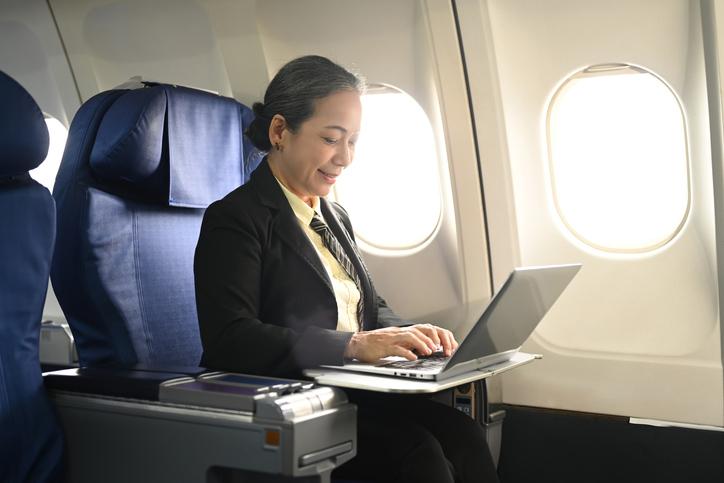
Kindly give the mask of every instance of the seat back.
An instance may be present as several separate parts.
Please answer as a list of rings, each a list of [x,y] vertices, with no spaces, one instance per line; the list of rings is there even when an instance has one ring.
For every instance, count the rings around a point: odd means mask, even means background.
[[[31,179],[28,172],[43,162],[48,150],[49,136],[42,112],[27,91],[5,73],[0,73],[0,200],[0,482],[59,481],[62,477],[63,443],[55,413],[44,391],[39,359],[39,335],[55,235],[55,209],[53,199],[47,189]]]
[[[75,339],[81,366],[152,364],[168,366],[197,366],[201,353],[194,291],[193,256],[205,207],[248,179],[241,134],[253,117],[249,109],[234,100],[198,90],[168,85],[156,84],[133,90],[112,90],[96,95],[81,107],[72,123],[53,194],[57,203],[58,237],[51,276],[54,289]]]

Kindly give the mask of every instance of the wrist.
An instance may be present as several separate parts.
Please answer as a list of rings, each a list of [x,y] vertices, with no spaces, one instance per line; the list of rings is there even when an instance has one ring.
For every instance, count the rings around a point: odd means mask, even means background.
[[[359,343],[360,333],[358,332],[353,334],[346,346],[343,356],[346,359],[355,359],[357,354],[357,347]]]

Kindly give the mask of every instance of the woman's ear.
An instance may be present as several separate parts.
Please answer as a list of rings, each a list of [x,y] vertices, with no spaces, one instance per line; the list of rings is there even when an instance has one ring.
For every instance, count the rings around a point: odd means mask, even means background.
[[[282,141],[283,136],[283,132],[287,129],[287,125],[284,117],[279,114],[275,114],[272,119],[269,126],[269,138],[272,146],[280,145]]]

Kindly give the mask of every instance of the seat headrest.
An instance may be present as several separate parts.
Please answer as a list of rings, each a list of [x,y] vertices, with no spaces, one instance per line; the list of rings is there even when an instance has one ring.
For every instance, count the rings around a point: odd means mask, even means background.
[[[100,124],[91,153],[89,163],[93,172],[103,179],[111,182],[124,181],[149,194],[164,188],[158,185],[163,183],[161,170],[165,169],[168,153],[163,151],[166,107],[167,102],[165,93],[160,89],[151,88],[131,90],[120,96],[106,112]]]
[[[241,112],[243,106],[235,100],[198,90],[168,85],[156,85],[152,87],[130,90],[120,96],[106,112],[99,126],[89,162],[91,170],[100,178],[110,183],[120,183],[153,201],[162,201],[170,206],[202,208],[231,191],[242,183],[243,167]]]
[[[9,177],[26,173],[41,164],[47,155],[49,146],[49,135],[42,111],[29,93],[18,83],[0,70],[0,177]]]

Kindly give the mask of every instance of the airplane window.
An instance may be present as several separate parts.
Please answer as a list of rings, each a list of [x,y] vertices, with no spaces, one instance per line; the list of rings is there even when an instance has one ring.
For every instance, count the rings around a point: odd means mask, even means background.
[[[57,119],[46,114],[45,119],[49,133],[49,148],[48,153],[44,161],[36,168],[30,171],[31,177],[52,192],[56,176],[59,169],[67,138],[68,134],[67,128]]]
[[[370,245],[383,249],[409,249],[418,247],[430,237],[437,227],[441,214],[441,194],[435,137],[427,116],[419,104],[410,96],[392,87],[370,86],[362,99],[363,112],[361,134],[356,146],[355,159],[344,176],[340,177],[335,189],[335,197],[349,212],[354,223],[356,235]]]
[[[578,238],[589,245],[602,250],[617,252],[643,252],[662,246],[672,239],[683,225],[689,209],[690,196],[686,126],[681,105],[671,89],[657,76],[641,68],[620,64],[590,67],[568,78],[554,95],[549,107],[547,124],[552,187],[556,208],[566,227]]]

